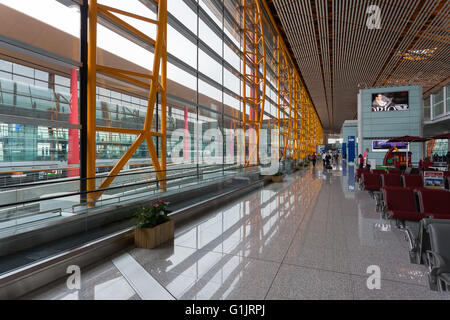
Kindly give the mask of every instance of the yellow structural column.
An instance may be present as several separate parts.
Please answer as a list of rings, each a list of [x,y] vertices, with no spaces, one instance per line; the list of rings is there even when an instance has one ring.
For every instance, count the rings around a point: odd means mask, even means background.
[[[266,60],[264,30],[262,22],[262,14],[259,0],[243,0],[243,74],[242,88],[243,108],[242,115],[243,125],[243,153],[244,165],[256,164],[251,160],[255,159],[259,164],[259,149],[260,131],[262,124],[264,113],[266,82]],[[252,126],[256,135],[256,145],[250,151],[250,144],[247,144],[246,131],[247,133],[247,125]],[[249,114],[253,119],[247,119],[247,110]],[[247,92],[247,86],[250,86],[250,92]],[[247,145],[249,153],[247,160]],[[262,68],[262,75],[258,74]],[[261,46],[262,52],[259,51]]]
[[[163,7],[160,8],[161,20],[163,30],[163,34],[162,38],[163,42],[162,47],[162,53],[161,57],[162,61],[161,74],[161,86],[160,90],[161,94],[161,140],[161,154],[160,156],[161,160],[160,164],[162,172],[161,179],[162,180],[161,185],[165,191],[166,187],[166,172],[167,144],[167,4],[166,0],[164,0]]]
[[[88,198],[90,205],[94,205],[103,192],[113,181],[141,144],[146,141],[154,169],[162,187],[165,188],[166,152],[166,89],[167,37],[167,0],[158,0],[158,20],[151,19],[108,6],[98,4],[96,0],[90,0],[89,5],[88,82],[88,122],[87,127],[88,135],[87,170],[88,182],[87,187],[90,192]],[[149,89],[147,112],[143,129],[133,129],[96,126],[96,75],[97,71],[133,84]],[[108,17],[112,23],[132,34],[140,36],[155,48],[152,74],[142,74],[128,70],[124,70],[107,66],[97,65],[96,57],[97,41],[97,20],[99,14]],[[136,139],[108,174],[97,190],[95,179],[96,145],[96,131],[123,133],[137,135]],[[157,37],[155,41],[115,14],[123,15],[149,23],[157,25]],[[161,132],[153,132],[151,127],[156,100],[157,92],[161,93]],[[161,165],[153,141],[152,136],[161,137]],[[147,79],[148,83],[137,79],[135,77]],[[161,73],[161,82],[159,79]]]
[[[96,190],[96,182],[95,178],[96,174],[96,71],[96,67],[97,63],[96,59],[97,51],[97,0],[89,0],[89,16],[88,53],[88,87],[87,93],[88,97],[87,106],[87,163],[86,167],[87,175],[87,191],[90,192]],[[87,199],[89,205],[92,205],[94,193],[88,193]]]
[[[282,149],[281,140],[282,135],[281,130],[282,132],[281,125],[281,96],[280,92],[281,88],[281,49],[280,38],[281,37],[277,36],[277,90],[277,112],[278,116],[277,120],[278,124],[278,143],[279,155],[283,154],[282,153]]]

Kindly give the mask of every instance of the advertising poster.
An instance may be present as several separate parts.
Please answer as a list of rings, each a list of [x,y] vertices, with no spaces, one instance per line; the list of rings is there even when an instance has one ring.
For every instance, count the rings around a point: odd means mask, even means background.
[[[409,100],[408,91],[404,91],[400,92],[392,92],[378,93],[372,94],[372,112],[395,111],[403,111],[409,109]]]
[[[444,189],[444,172],[440,171],[425,171],[424,174],[424,187],[434,189]]]
[[[386,152],[392,147],[396,147],[398,148],[400,152],[405,152],[409,151],[409,143],[407,142],[386,142],[389,140],[372,140],[372,152]]]

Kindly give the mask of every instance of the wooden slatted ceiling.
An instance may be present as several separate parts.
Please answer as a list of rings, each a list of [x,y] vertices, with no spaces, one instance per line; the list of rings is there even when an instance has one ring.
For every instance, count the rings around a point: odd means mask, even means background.
[[[357,110],[356,96],[360,86],[371,87],[416,84],[422,85],[425,94],[430,92],[449,82],[450,68],[450,1],[446,0],[274,0],[269,2],[273,4],[304,80],[324,126],[324,129],[339,132],[344,120],[353,119]],[[365,25],[369,16],[366,12],[369,5],[377,5],[381,10],[381,29],[370,29]]]

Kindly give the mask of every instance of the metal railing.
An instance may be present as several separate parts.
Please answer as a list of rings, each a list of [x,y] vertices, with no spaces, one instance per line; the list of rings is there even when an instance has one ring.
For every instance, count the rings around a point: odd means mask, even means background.
[[[147,197],[151,198],[167,192],[176,192],[184,189],[201,187],[218,181],[218,178],[225,179],[232,177],[240,172],[253,173],[259,172],[258,167],[245,167],[237,165],[226,166],[222,164],[215,165],[173,168],[164,170],[172,174],[163,179],[151,178],[142,180],[142,175],[156,175],[156,170],[141,170],[134,172],[122,172],[116,177],[129,178],[124,181],[118,181],[113,185],[103,189],[98,189],[91,191],[83,191],[79,190],[59,193],[62,185],[66,184],[70,187],[78,188],[80,182],[84,179],[76,178],[38,182],[0,187],[0,196],[5,193],[8,198],[15,198],[15,201],[0,204],[0,229],[8,228],[12,226],[9,222],[16,220],[15,226],[22,224],[27,224],[49,218],[41,213],[58,211],[60,213],[53,218],[64,218],[63,213],[69,216],[82,214],[92,210],[120,203],[137,201]],[[81,196],[104,190],[103,194],[93,205],[81,200]],[[22,199],[26,193],[35,193],[39,195],[26,199]],[[165,190],[159,186],[164,180],[167,184]],[[104,179],[103,175],[90,179]],[[130,181],[129,177],[136,178]]]

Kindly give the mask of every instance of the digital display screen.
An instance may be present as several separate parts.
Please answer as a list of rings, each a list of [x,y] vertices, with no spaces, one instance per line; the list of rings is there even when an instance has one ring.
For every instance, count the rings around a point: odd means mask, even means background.
[[[409,109],[409,98],[408,91],[403,91],[401,92],[386,92],[382,93],[382,92],[372,94],[372,112],[393,111],[403,111]]]
[[[409,151],[409,143],[405,142],[386,142],[389,140],[372,140],[372,152],[387,152],[390,148],[394,146],[398,148],[400,152],[405,152]]]

